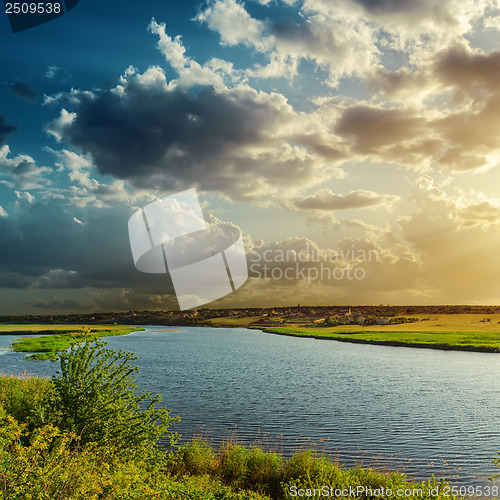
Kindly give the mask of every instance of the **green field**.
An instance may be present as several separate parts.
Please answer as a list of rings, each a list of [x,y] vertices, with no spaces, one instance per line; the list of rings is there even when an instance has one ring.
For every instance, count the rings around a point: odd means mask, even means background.
[[[249,317],[227,317],[213,318],[206,320],[206,324],[210,326],[217,327],[247,327],[251,323],[255,321],[261,317],[247,316]]]
[[[3,334],[12,333],[10,334],[49,333],[40,337],[33,337],[27,336],[14,341],[12,349],[16,352],[21,352],[32,353],[26,358],[32,360],[47,360],[56,361],[58,358],[57,353],[66,349],[74,344],[93,340],[97,338],[110,336],[125,335],[134,331],[142,330],[142,328],[137,328],[120,325],[92,325],[92,327],[84,325],[0,325],[0,332]]]
[[[266,332],[305,337],[311,337],[321,339],[329,339],[347,342],[376,344],[449,350],[462,350],[486,352],[500,352],[500,314],[485,315],[469,314],[444,315],[421,315],[418,322],[395,325],[378,326],[348,325],[333,327],[295,327],[288,325],[281,327],[263,328]]]
[[[49,334],[56,333],[68,333],[77,331],[90,326],[91,331],[106,330],[112,331],[123,330],[124,325],[93,325],[89,326],[88,324],[0,324],[0,334],[15,334],[17,335],[27,333],[38,333],[36,334],[45,333]]]

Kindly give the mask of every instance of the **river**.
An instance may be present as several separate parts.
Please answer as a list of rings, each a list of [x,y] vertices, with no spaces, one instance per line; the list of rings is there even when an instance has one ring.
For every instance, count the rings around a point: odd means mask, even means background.
[[[274,335],[255,330],[190,327],[161,327],[147,326],[146,331],[104,339],[110,348],[133,351],[139,358],[136,362],[140,369],[138,383],[145,391],[163,394],[163,404],[183,420],[172,427],[186,439],[202,433],[217,443],[230,435],[245,444],[259,444],[288,454],[299,448],[314,447],[349,466],[360,464],[385,470],[397,469],[416,479],[425,479],[434,474],[460,485],[489,485],[487,478],[500,470],[491,463],[500,448],[500,354],[432,350],[356,344]],[[2,349],[0,357],[0,372],[20,373],[25,370],[42,375],[52,375],[58,368],[58,362],[27,362],[22,354]],[[0,347],[7,347],[15,336],[0,336]]]

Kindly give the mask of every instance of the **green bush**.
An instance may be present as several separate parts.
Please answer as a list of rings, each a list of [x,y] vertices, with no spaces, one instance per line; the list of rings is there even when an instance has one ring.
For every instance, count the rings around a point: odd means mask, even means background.
[[[172,478],[156,468],[152,467],[150,462],[145,460],[133,460],[118,454],[111,447],[100,447],[93,443],[82,445],[75,434],[63,431],[52,425],[46,425],[35,430],[28,444],[23,445],[20,439],[23,427],[0,406],[0,499],[5,500],[222,500],[270,500],[270,498],[252,491],[238,491],[210,475],[188,476],[180,478]]]
[[[47,402],[52,392],[53,388],[50,380],[36,377],[26,372],[18,376],[1,374],[0,379],[0,404],[8,414],[14,417],[16,421],[24,424],[25,435],[48,422],[51,418],[51,409]]]
[[[60,429],[72,432],[79,436],[81,444],[94,442],[101,446],[109,446],[120,452],[149,452],[158,450],[156,443],[161,436],[169,439],[170,446],[176,445],[177,435],[168,431],[171,424],[180,419],[171,417],[168,410],[154,406],[161,401],[161,396],[152,397],[149,393],[136,394],[135,375],[139,368],[130,365],[131,360],[137,359],[132,353],[105,349],[106,343],[96,340],[94,342],[75,345],[60,355],[61,371],[53,378],[54,392],[52,406],[56,424]]]

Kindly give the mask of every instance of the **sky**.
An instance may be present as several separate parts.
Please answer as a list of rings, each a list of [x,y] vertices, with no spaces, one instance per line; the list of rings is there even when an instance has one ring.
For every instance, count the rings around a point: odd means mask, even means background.
[[[6,14],[0,16],[0,314],[38,314],[179,308],[169,275],[140,273],[135,267],[128,236],[128,220],[136,211],[165,196],[195,187],[208,223],[243,234],[250,277],[240,289],[208,305],[212,307],[385,304],[500,304],[500,2],[493,0],[223,0],[192,1],[148,0],[141,2],[81,0],[71,11],[45,24],[12,34]]]

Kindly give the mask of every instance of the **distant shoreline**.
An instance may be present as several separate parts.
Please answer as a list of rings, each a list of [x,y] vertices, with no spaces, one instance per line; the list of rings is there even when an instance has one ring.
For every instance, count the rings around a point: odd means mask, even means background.
[[[270,328],[259,328],[262,332],[278,335],[300,338],[306,338],[318,340],[326,340],[350,343],[370,345],[377,345],[395,347],[401,347],[438,350],[445,351],[459,351],[489,353],[499,353],[500,349],[496,347],[467,345],[457,345],[442,343],[426,343],[412,342],[401,340],[372,340],[359,338],[355,338],[347,336],[343,336],[332,334],[332,336],[324,335],[303,335],[299,333],[285,332]]]
[[[307,307],[299,305],[295,308],[253,309],[204,309],[179,312],[172,311],[156,312],[151,311],[119,313],[104,313],[79,316],[69,315],[34,317],[17,317],[15,321],[0,323],[0,335],[30,336],[61,335],[85,328],[90,330],[113,329],[125,329],[124,325],[146,325],[172,331],[186,327],[239,328],[257,329],[267,333],[297,337],[332,340],[341,342],[411,348],[488,353],[500,353],[500,309],[492,307],[434,306],[422,309],[426,311],[416,315],[413,307],[401,308],[386,306],[358,308],[351,313],[351,309],[332,307],[328,316],[324,307]],[[441,312],[429,312],[441,308]],[[78,326],[71,321],[78,320]]]

